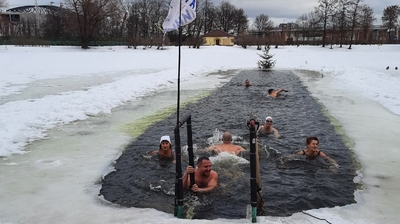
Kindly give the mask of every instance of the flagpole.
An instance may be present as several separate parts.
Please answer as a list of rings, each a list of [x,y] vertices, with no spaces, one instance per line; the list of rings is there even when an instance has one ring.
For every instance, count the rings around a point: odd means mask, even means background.
[[[180,103],[180,78],[181,56],[181,43],[182,31],[181,22],[182,24],[181,18],[182,8],[182,4],[181,0],[179,0],[179,26],[178,31],[179,29],[178,40],[178,69],[177,92],[177,115],[175,139],[175,143],[179,144],[175,146],[176,150],[176,168],[177,182],[176,191],[177,195],[176,196],[175,195],[177,208],[176,209],[176,215],[177,219],[182,217],[183,207],[183,183],[182,178],[181,157],[181,153],[180,138],[179,129],[180,123],[179,125]]]
[[[183,208],[183,183],[182,178],[181,155],[181,149],[179,129],[180,125],[179,117],[180,113],[180,80],[181,58],[182,32],[182,26],[190,23],[195,20],[196,16],[196,0],[186,1],[182,3],[183,0],[171,0],[170,6],[168,14],[163,23],[164,33],[164,38],[166,33],[166,32],[178,29],[179,33],[178,38],[178,68],[177,91],[177,116],[176,127],[174,132],[175,136],[176,170],[175,191],[175,206],[174,215],[181,219]],[[186,13],[182,19],[182,12]]]

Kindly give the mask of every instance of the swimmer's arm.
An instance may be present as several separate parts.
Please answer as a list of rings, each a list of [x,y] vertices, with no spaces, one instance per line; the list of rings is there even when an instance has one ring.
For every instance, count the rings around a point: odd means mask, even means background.
[[[184,173],[182,177],[183,189],[185,189],[189,187],[190,183],[189,175],[190,171],[194,169],[192,166],[188,166]]]
[[[211,173],[212,176],[208,183],[207,187],[203,188],[198,188],[198,191],[196,192],[207,192],[211,191],[215,188],[217,187],[218,181],[218,176],[217,172],[213,171]]]
[[[218,153],[217,148],[217,146],[211,146],[203,150],[206,152],[213,151],[216,153]]]
[[[285,157],[281,157],[281,159],[288,160],[288,159],[292,159],[296,157],[298,153],[294,153],[296,154],[290,154]]]
[[[186,171],[182,177],[183,189],[184,189],[188,188],[189,184],[188,175]]]
[[[279,133],[277,129],[273,128],[274,134],[276,138],[279,138],[280,137]]]
[[[259,131],[263,129],[263,126],[259,126],[259,127],[256,133],[258,136]]]
[[[172,161],[175,165],[176,163],[176,152],[174,152],[173,157],[173,161]],[[183,158],[182,159],[183,161]]]
[[[286,157],[288,159],[292,159],[297,157],[298,159],[298,155],[303,155],[303,151],[301,150],[296,152],[294,153],[296,154],[291,154]]]
[[[321,152],[320,155],[322,157],[326,160],[330,162],[332,164],[337,167],[339,166],[336,161],[328,156],[323,152]]]
[[[277,90],[277,94],[283,91],[284,92],[289,92],[285,89],[281,88],[282,89]]]
[[[305,149],[299,151],[295,154],[298,155],[304,155],[303,151],[307,150]],[[321,151],[321,153],[322,153],[322,152]]]
[[[242,147],[241,146],[237,146],[237,151],[235,153],[237,156],[242,152],[246,150]]]

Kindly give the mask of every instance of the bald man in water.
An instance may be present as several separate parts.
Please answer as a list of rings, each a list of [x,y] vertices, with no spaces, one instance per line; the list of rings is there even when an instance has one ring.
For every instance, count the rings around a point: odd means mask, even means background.
[[[210,147],[205,150],[208,151],[213,151],[218,154],[222,152],[226,152],[237,155],[241,152],[246,150],[240,146],[232,144],[232,136],[230,132],[225,132],[222,137],[222,144],[215,145]]]

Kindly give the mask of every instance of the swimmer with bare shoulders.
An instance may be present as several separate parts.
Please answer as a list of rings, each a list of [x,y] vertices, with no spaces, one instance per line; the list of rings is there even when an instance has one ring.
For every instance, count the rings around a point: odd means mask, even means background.
[[[215,145],[208,148],[204,151],[213,151],[218,154],[222,152],[226,152],[237,155],[241,152],[246,150],[240,146],[232,144],[232,136],[230,132],[225,132],[222,137],[222,144]]]

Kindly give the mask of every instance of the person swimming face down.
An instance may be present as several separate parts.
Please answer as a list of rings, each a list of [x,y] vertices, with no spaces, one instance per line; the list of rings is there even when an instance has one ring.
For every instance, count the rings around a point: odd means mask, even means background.
[[[272,89],[268,89],[268,92],[269,96],[274,98],[278,96],[281,92],[289,92],[285,89],[281,88],[277,90]]]
[[[220,152],[225,152],[237,155],[245,149],[241,147],[242,146],[232,144],[232,134],[229,132],[225,132],[222,137],[221,141],[224,143],[211,146],[204,151],[212,151],[217,154],[222,153]]]

